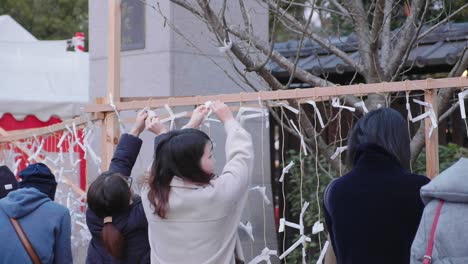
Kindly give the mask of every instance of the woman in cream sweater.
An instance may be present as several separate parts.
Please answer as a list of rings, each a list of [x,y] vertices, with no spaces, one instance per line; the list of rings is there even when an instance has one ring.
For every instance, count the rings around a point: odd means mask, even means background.
[[[212,112],[223,122],[227,136],[225,148],[226,156],[226,163],[220,176],[214,174],[215,161],[213,155],[213,145],[211,140],[206,134],[199,130],[193,129],[174,130],[156,137],[155,142],[155,156],[148,184],[143,190],[141,195],[145,213],[148,220],[149,238],[151,249],[151,262],[160,264],[195,263],[232,264],[241,262],[243,258],[237,233],[237,227],[245,204],[253,166],[253,149],[251,136],[234,118],[231,111],[224,103],[216,102],[211,105]],[[158,121],[149,120],[150,123]]]

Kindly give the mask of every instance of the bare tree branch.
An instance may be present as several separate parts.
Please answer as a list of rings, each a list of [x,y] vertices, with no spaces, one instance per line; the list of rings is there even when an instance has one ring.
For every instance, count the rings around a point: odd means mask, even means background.
[[[196,0],[202,8],[205,18],[208,22],[208,24],[212,29],[215,35],[219,38],[225,34],[222,24],[218,17],[216,16],[206,0]],[[248,68],[251,67],[255,67],[255,63],[252,60],[248,55],[243,53],[236,43],[232,43],[231,52],[235,55],[238,60]],[[284,86],[268,71],[263,68],[257,72],[269,86],[273,89],[284,89]]]
[[[276,29],[278,16],[279,6],[277,2],[277,7],[278,7],[276,11],[273,15],[274,17],[273,24],[271,32],[270,41],[270,51],[263,63],[261,63],[256,67],[252,69],[248,69],[253,71],[257,71],[261,68],[265,67],[268,62],[270,61],[272,54],[274,46],[275,40]],[[248,32],[252,35],[255,34],[252,32]],[[239,0],[241,1],[243,0]]]
[[[276,62],[280,66],[288,71],[288,72],[293,73],[294,69],[294,63],[282,55],[278,52],[274,50],[272,51],[266,43],[255,36],[251,36],[246,32],[241,30],[236,26],[232,26],[228,28],[228,31],[240,39],[246,41],[250,39],[252,44],[265,55],[269,55],[271,51],[271,56],[272,60]],[[298,78],[304,82],[316,86],[333,86],[334,84],[327,81],[309,73],[301,68],[297,68],[296,72],[294,73],[294,77]]]
[[[248,30],[249,32],[249,33],[253,34],[253,28],[252,24],[250,20],[250,18],[245,6],[244,1],[245,0],[238,0],[240,8],[244,23],[245,30]]]
[[[446,118],[446,113],[450,111],[454,111],[454,106],[446,111],[446,110],[450,105],[450,100],[457,89],[454,88],[444,89],[438,93],[439,106],[438,109],[439,116]],[[421,151],[425,143],[424,122],[421,122],[421,125],[413,138],[411,142],[411,161],[413,164],[416,159]],[[452,69],[448,77],[460,76],[467,67],[468,69],[468,48],[466,47],[463,52],[459,60]],[[439,113],[446,112],[443,114]]]
[[[339,49],[328,40],[311,31],[309,28],[305,32],[311,39],[315,41],[321,46],[326,49],[340,58],[346,63],[352,67],[353,67],[360,73],[364,73],[364,69],[362,65],[356,62],[345,52]],[[291,15],[284,10],[285,9],[279,8],[280,11],[283,18],[291,24],[289,25],[302,33],[304,32],[303,29],[304,28],[303,24],[296,19]],[[273,11],[278,6],[271,0],[261,0],[268,4]]]
[[[361,73],[365,78],[367,82],[375,82],[375,73],[373,73],[373,63],[371,57],[371,51],[370,44],[371,42],[370,37],[369,24],[367,20],[367,15],[364,9],[363,4],[361,0],[347,0],[346,3],[354,25],[354,30],[358,36],[359,46],[359,53],[365,67],[367,71]]]
[[[208,0],[196,0],[202,8],[205,17],[213,31],[217,36],[218,38],[224,34],[224,30],[222,26],[222,23],[219,19],[214,13],[210,6]],[[327,159],[328,159],[333,168],[339,168],[343,165],[339,161],[335,161],[330,159],[331,154],[332,154],[328,147],[322,139],[318,137],[318,148],[320,153]],[[258,71],[258,73],[270,86],[273,90],[275,90],[286,88],[282,84],[277,81],[268,71],[263,68]],[[243,53],[236,43],[232,43],[231,51],[246,67],[250,67],[254,66],[254,63],[248,55]],[[305,134],[308,138],[313,138],[317,133],[314,127],[310,121],[305,115],[305,112],[301,109],[304,118],[301,118],[301,126],[304,128]],[[255,38],[253,36],[252,41],[255,42]],[[294,103],[291,99],[290,103]],[[244,34],[248,35],[245,31]]]
[[[186,1],[184,0],[170,0],[174,3],[184,8],[189,11],[193,14],[199,18],[203,18],[204,21],[204,19],[200,11],[199,11],[193,6]],[[139,0],[142,1],[144,0]]]
[[[387,62],[391,55],[390,53],[391,47],[391,27],[392,15],[394,0],[388,0],[385,2],[384,15],[385,17],[383,26],[381,44],[382,42],[381,55],[381,62]]]
[[[320,10],[339,15],[349,19],[349,13],[344,9],[345,12],[342,12],[342,10],[336,10],[322,6],[315,6],[304,3],[296,2],[285,0],[279,0],[283,3],[287,3],[293,5],[302,7],[307,8],[315,8],[316,10]],[[323,1],[322,4],[324,3]]]
[[[408,49],[411,49],[412,43],[414,43],[414,38],[417,34],[416,35],[416,31],[422,23],[418,20],[423,20],[424,18],[420,19],[420,15],[422,11],[423,4],[424,4],[429,0],[413,0],[410,10],[410,14],[401,28],[399,35],[399,40],[396,45],[388,61],[384,65],[385,80],[389,80],[393,76],[401,62],[401,59]]]
[[[344,14],[347,15],[345,16],[349,18],[351,17],[347,9],[346,9],[336,0],[330,0],[330,4],[331,3],[337,8]]]
[[[338,172],[340,171],[340,168],[344,168],[345,167],[341,162],[340,160],[336,159],[330,159],[333,154],[333,150],[330,149],[325,142],[322,137],[316,137],[317,142],[317,146],[320,154],[326,159],[334,170]],[[300,119],[302,128],[303,128],[305,133],[308,137],[312,139],[313,138],[318,134],[315,127],[313,126],[311,121],[310,121],[308,116],[307,116],[302,108],[301,107],[300,112],[301,117]],[[315,147],[315,142],[311,145]]]
[[[451,106],[446,112],[445,110],[445,113],[439,117],[438,121],[439,123],[446,119],[448,117],[456,110],[459,108],[460,104],[461,103],[457,102]]]
[[[454,16],[468,7],[468,3],[467,3],[455,11],[439,22],[418,36],[418,40],[422,39],[423,38],[437,28],[445,23],[449,20]]]
[[[227,0],[223,0],[223,5],[221,9],[220,19],[223,20],[225,20],[225,13],[227,6]]]
[[[385,19],[385,13],[386,1],[384,0],[377,0],[375,6],[373,14],[373,18],[371,26],[370,35],[371,45],[375,45],[375,48],[378,48],[379,31],[380,32]]]
[[[393,77],[391,77],[391,81],[395,81],[398,77],[400,73],[403,69],[407,61],[414,44],[416,43],[418,36],[423,25],[422,21],[417,27],[417,28],[414,34],[411,38],[409,44],[404,52],[404,54],[403,59],[400,59],[400,63],[395,72],[393,72]],[[424,17],[429,7],[429,1],[427,1],[424,8],[422,17]],[[414,65],[415,61],[413,61]]]
[[[466,47],[465,47],[461,54],[460,58],[454,66],[448,76],[448,77],[452,77],[459,76],[468,68],[468,46]],[[443,89],[443,90],[439,92],[439,113],[443,112],[444,111],[448,108],[450,104],[450,100],[452,97],[454,92],[459,89],[451,88],[449,89]]]
[[[377,0],[375,6],[373,14],[373,20],[371,25],[370,36],[370,57],[373,63],[372,68],[375,72],[378,81],[382,81],[383,71],[381,67],[381,63],[379,59],[378,53],[379,45],[379,40],[380,34],[385,17],[384,11],[385,7],[385,0]]]
[[[294,76],[304,82],[316,86],[333,86],[334,84],[318,77],[306,71],[301,68],[296,68],[295,72],[293,70],[295,65],[290,60],[286,58],[276,51],[272,51],[271,56],[272,60],[276,62],[279,66],[287,70],[291,74],[294,72]],[[227,29],[232,34],[242,40],[250,40],[253,45],[264,54],[266,55],[270,54],[270,50],[271,51],[266,43],[257,37],[249,35],[247,32],[241,30],[236,26],[232,26]],[[342,97],[347,105],[353,105],[361,100],[351,95],[347,95]],[[361,112],[362,108],[357,111]]]
[[[384,80],[396,72],[403,58],[407,58],[408,53],[417,37],[428,5],[428,0],[412,0],[411,12],[401,29],[399,36],[400,40],[392,51],[390,25],[392,17],[391,12],[395,5],[395,0],[386,1],[376,0],[374,10],[373,22],[369,26],[368,17],[360,0],[346,0],[346,10],[340,4],[337,8],[348,13],[353,22],[359,38],[359,50],[362,62],[357,63],[347,54],[338,48],[325,38],[320,36],[279,6],[277,0],[260,0],[266,3],[271,11],[277,11],[278,19],[285,22],[291,28],[309,37],[323,47],[353,67],[370,82],[379,81],[379,68],[384,68]],[[227,25],[223,15],[217,17],[208,0],[197,0],[199,7],[195,8],[184,0],[170,0],[195,15],[206,23],[220,43],[228,39],[229,35],[233,37],[228,55],[232,55],[249,70],[254,70],[273,90],[286,89],[264,66],[270,59],[289,72],[292,78],[297,78],[303,82],[316,86],[332,86],[333,84],[304,70],[273,49],[273,37],[269,43],[255,36],[252,31],[252,26],[246,9],[243,0],[239,0],[244,23],[245,30],[232,26]],[[445,89],[439,93],[439,113],[445,113],[439,116],[441,121],[457,108],[457,103],[448,110],[456,89]],[[304,135],[308,144],[314,146],[315,142],[314,138],[318,135],[317,129],[304,113],[301,119],[300,124],[304,130]],[[411,142],[412,160],[416,158],[424,145],[424,125],[421,125]],[[331,163],[335,162],[334,169],[339,168],[342,163],[330,160],[332,151],[319,135],[317,145],[321,154]],[[466,49],[450,74],[454,76],[460,75],[463,70],[468,66],[468,57]],[[249,47],[253,47],[261,52],[261,56],[267,56],[265,61],[259,62],[254,60],[250,52],[245,50],[243,42],[248,42]],[[351,105],[360,100],[353,96],[346,96],[345,102]],[[377,57],[378,42],[380,37],[383,51],[382,57]],[[249,84],[245,74],[234,65],[235,69],[245,80]],[[430,31],[439,26],[440,22],[429,29]],[[423,4],[426,4],[426,8],[422,9]],[[386,62],[385,68],[381,62]],[[425,36],[420,34],[419,38]],[[294,131],[288,131],[296,134]]]
[[[412,139],[410,143],[411,157],[411,164],[415,164],[414,163],[422,150],[425,144],[425,122],[421,121],[420,126],[415,135]]]
[[[290,75],[290,77],[286,85],[286,87],[289,87],[294,77],[297,67],[298,62],[300,57],[300,53],[302,49],[303,45],[304,38],[306,34],[307,33],[303,33],[300,38],[299,45],[297,49],[295,59],[293,65],[293,69]],[[305,32],[306,32],[309,27],[311,20],[313,16],[314,8],[313,8],[315,5],[315,0],[312,0],[312,6],[313,6],[309,15],[306,23],[302,31]]]

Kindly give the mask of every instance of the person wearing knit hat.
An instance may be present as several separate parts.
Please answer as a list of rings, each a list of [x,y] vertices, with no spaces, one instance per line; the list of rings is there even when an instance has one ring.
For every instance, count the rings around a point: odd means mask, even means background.
[[[18,176],[22,179],[19,183],[19,188],[30,188],[32,187],[37,189],[48,196],[52,200],[54,200],[57,184],[56,180],[54,175],[46,165],[42,163],[36,163],[30,165],[20,172]]]
[[[31,263],[31,258],[18,236],[12,224],[10,219],[16,219],[22,228],[33,249],[40,260],[41,264],[64,263],[73,263],[71,248],[71,217],[68,209],[62,205],[53,201],[55,194],[57,183],[53,174],[47,166],[41,163],[36,163],[29,166],[19,173],[21,180],[18,184],[19,189],[12,191],[4,198],[0,200],[0,237],[9,239],[9,243],[0,243],[0,263]]]
[[[17,189],[18,189],[18,183],[15,176],[12,172],[7,166],[3,165],[1,166],[0,167],[0,199],[6,197],[8,193]]]

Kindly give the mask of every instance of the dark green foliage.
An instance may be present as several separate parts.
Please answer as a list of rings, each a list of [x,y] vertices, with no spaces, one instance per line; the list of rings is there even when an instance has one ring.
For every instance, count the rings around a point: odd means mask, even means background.
[[[468,157],[468,149],[459,146],[455,144],[450,143],[446,146],[439,146],[439,156],[440,172],[446,169],[452,165],[462,157]],[[425,150],[424,148],[413,166],[414,173],[425,175],[426,173],[426,157]]]

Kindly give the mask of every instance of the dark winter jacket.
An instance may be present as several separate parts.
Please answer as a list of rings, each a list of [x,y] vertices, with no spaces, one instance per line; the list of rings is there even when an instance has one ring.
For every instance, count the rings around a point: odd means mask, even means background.
[[[11,170],[7,167],[7,166],[4,165],[0,166],[0,199],[6,197],[8,193],[18,189],[18,183],[15,176]]]
[[[141,263],[150,263],[150,248],[148,240],[148,225],[140,198],[139,196],[133,196],[133,203],[129,206],[129,210],[117,216],[113,216],[113,223],[123,235],[125,239],[125,250],[124,259],[119,261],[112,257],[106,250],[101,241],[101,233],[103,226],[103,219],[94,214],[90,209],[87,210],[86,215],[87,224],[92,235],[92,239],[89,245],[86,263],[91,264],[124,263],[140,264]],[[125,176],[129,177],[138,155],[143,141],[139,138],[128,134],[123,134],[118,144],[110,165],[109,171],[113,172],[117,172]]]
[[[10,217],[17,219],[40,260],[42,264],[52,264],[73,263],[72,259],[71,242],[71,230],[70,215],[68,209],[61,205],[53,201],[45,194],[34,188],[21,188],[11,192],[4,198],[0,200],[0,238],[3,240],[0,243],[0,263],[4,264],[19,263],[32,263],[30,258],[15,231],[9,219]]]
[[[424,207],[419,194],[421,187],[430,181],[427,177],[410,173],[402,167],[397,159],[380,146],[373,144],[364,144],[357,149],[353,169],[348,173],[332,182],[327,188],[324,199],[325,217],[333,248],[336,255],[338,264],[408,264],[410,260],[410,248],[418,227]]]

